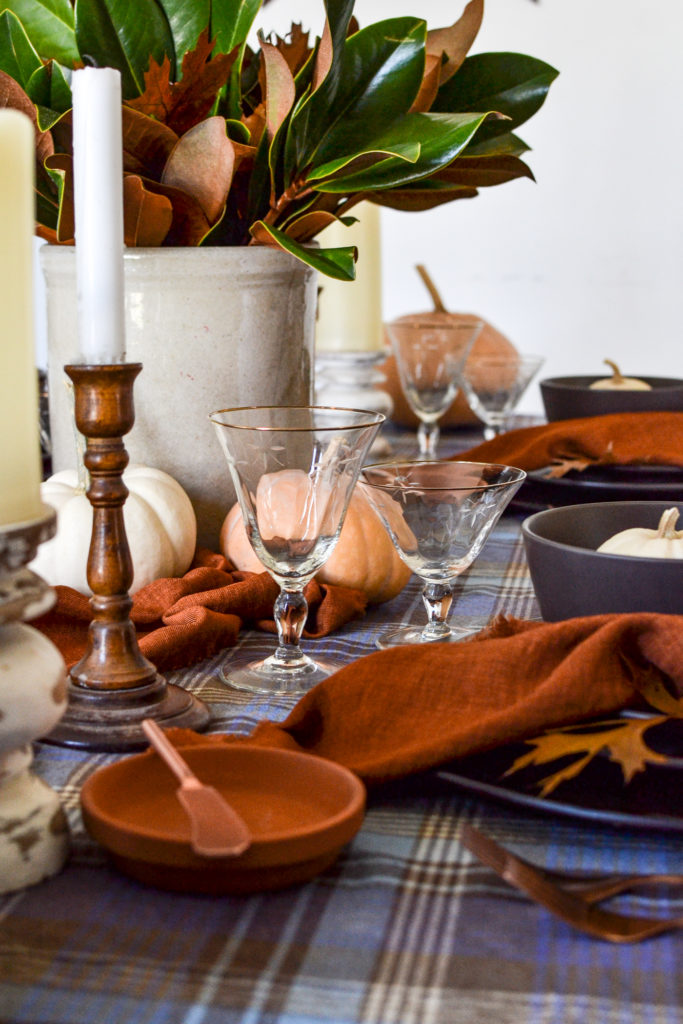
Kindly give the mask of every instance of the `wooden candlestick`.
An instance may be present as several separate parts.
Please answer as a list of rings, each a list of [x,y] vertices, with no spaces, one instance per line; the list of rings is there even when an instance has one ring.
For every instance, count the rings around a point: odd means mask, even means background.
[[[209,723],[209,711],[203,703],[181,687],[168,684],[139,650],[135,628],[129,617],[132,606],[129,589],[133,581],[133,566],[125,530],[123,508],[128,491],[121,477],[129,459],[122,438],[134,425],[133,383],[143,366],[138,363],[102,365],[66,365],[65,371],[74,384],[76,426],[86,439],[84,462],[91,479],[87,495],[93,508],[93,526],[86,575],[93,594],[90,601],[93,615],[85,654],[70,671],[68,711],[46,741],[95,750],[119,751],[144,747],[148,744],[140,724],[148,716],[163,725],[201,729]]]

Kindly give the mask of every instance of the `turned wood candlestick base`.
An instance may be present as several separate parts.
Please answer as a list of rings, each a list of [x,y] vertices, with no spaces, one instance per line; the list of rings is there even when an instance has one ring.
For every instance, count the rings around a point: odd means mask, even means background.
[[[121,438],[132,429],[134,423],[133,382],[142,368],[139,363],[104,365],[69,365],[64,368],[74,385],[76,427],[87,438],[84,463],[90,474],[90,486],[87,494],[93,509],[93,526],[86,575],[93,594],[91,598],[92,617],[85,654],[70,672],[67,714],[45,740],[53,743],[95,750],[120,751],[145,747],[148,742],[141,728],[142,719],[150,717],[162,725],[201,729],[208,724],[209,712],[204,703],[180,687],[169,685],[139,650],[135,629],[130,619],[133,567],[124,525],[123,508],[128,492],[121,477],[129,459]]]

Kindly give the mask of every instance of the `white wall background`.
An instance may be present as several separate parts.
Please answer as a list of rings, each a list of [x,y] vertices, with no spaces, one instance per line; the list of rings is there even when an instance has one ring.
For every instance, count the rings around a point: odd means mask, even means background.
[[[383,262],[383,307],[385,318],[429,308],[429,299],[413,267],[422,261],[430,270],[449,308],[477,313],[492,322],[521,348],[547,357],[541,376],[601,372],[603,356],[617,359],[629,374],[683,375],[681,288],[683,280],[683,60],[681,54],[683,11],[681,0],[662,0],[654,5],[628,0],[487,0],[483,26],[470,52],[509,50],[537,56],[561,71],[543,108],[518,132],[533,149],[527,156],[537,184],[525,179],[479,192],[480,196],[416,214],[382,210]],[[362,26],[382,18],[408,14],[422,16],[433,29],[454,22],[464,8],[464,0],[357,0],[355,13]],[[259,25],[282,32],[295,20],[319,35],[324,20],[323,0],[273,0],[260,14]],[[521,403],[523,411],[541,411],[540,394],[534,384]]]

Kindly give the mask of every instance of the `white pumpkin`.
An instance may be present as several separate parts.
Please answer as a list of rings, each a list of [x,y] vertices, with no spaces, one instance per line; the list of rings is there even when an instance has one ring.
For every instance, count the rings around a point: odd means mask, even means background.
[[[155,579],[183,575],[189,567],[195,551],[197,530],[196,516],[188,495],[174,478],[160,470],[140,465],[131,465],[124,471],[123,480],[130,493],[124,505],[124,522],[134,569],[134,579],[130,592],[134,593]],[[57,511],[57,532],[54,538],[40,546],[38,555],[29,566],[50,584],[69,586],[84,594],[90,594],[86,574],[92,527],[92,507],[83,489],[78,487],[78,476],[75,469],[57,472],[41,485],[41,498]]]
[[[651,390],[651,385],[645,381],[638,378],[627,377],[622,374],[617,364],[613,360],[605,359],[604,362],[614,371],[611,377],[599,379],[590,384],[589,389],[600,390]]]
[[[638,527],[627,529],[616,534],[604,542],[597,550],[601,552],[632,556],[683,559],[683,531],[677,531],[675,527],[679,516],[679,509],[674,507],[663,512],[656,530]]]

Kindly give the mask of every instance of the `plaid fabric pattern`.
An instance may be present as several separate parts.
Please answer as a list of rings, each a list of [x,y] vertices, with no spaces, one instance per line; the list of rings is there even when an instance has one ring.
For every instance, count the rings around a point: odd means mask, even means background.
[[[87,775],[117,755],[92,754],[38,744],[34,770],[60,793],[72,830],[72,855],[66,868],[56,877],[30,889],[0,897],[0,1020],[5,1024],[499,1024],[677,1024],[683,1023],[683,931],[633,946],[614,946],[583,936],[521,896],[473,858],[457,839],[463,822],[470,821],[529,859],[564,869],[682,871],[681,836],[624,830],[548,817],[473,798],[430,775],[386,787],[372,796],[363,828],[332,868],[306,885],[281,892],[238,898],[171,894],[147,888],[117,873],[84,831],[79,812],[79,789]],[[521,513],[505,515],[459,589],[452,612],[460,625],[480,626],[499,611],[530,618],[538,615],[520,541]],[[221,660],[238,652],[226,652],[187,671],[169,675],[210,703],[215,716],[211,730],[248,734],[259,719],[285,717],[292,700],[263,700],[227,689],[216,673]],[[412,581],[398,599],[308,648],[320,656],[345,661],[373,651],[375,638],[389,624],[425,620],[419,584]],[[622,898],[623,905],[647,914],[683,912],[683,897],[646,895]],[[266,650],[274,638],[254,632],[245,636],[240,649]],[[477,439],[464,433],[445,436],[444,446],[466,447]],[[411,453],[412,438],[396,436],[397,455]]]

